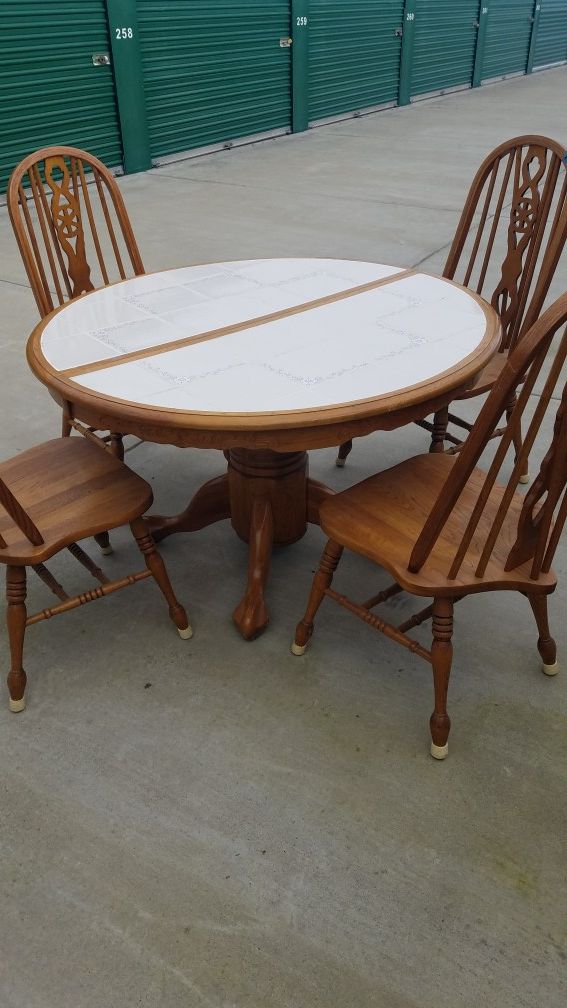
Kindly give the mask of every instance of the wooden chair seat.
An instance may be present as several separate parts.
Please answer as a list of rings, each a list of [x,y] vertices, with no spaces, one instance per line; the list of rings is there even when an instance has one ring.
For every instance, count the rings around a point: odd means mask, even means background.
[[[121,463],[114,455],[83,438],[74,437],[54,439],[22,453],[10,460],[0,464],[0,476],[38,529],[44,541],[44,545],[34,546],[7,514],[0,511],[0,534],[7,546],[0,549],[0,562],[12,564],[31,564],[43,562],[71,542],[124,525],[145,512],[153,501],[152,490],[146,482]]]
[[[372,477],[325,501],[320,508],[320,525],[327,536],[347,548],[368,558],[387,570],[406,591],[423,596],[453,596],[461,590],[471,593],[506,588],[544,592],[554,591],[557,579],[552,570],[534,582],[530,577],[531,561],[509,572],[505,570],[507,557],[517,537],[517,527],[525,496],[516,493],[508,510],[501,533],[483,578],[476,578],[475,573],[489,530],[501,504],[505,486],[495,483],[463,563],[456,577],[450,580],[446,577],[450,560],[463,536],[469,517],[486,478],[486,473],[476,467],[463,489],[458,506],[453,510],[424,566],[415,574],[408,569],[411,553],[458,457],[444,454],[430,454],[415,457]]]

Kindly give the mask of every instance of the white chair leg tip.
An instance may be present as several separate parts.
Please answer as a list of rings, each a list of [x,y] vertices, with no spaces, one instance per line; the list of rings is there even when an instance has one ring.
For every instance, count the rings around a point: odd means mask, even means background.
[[[520,475],[519,479],[519,483],[524,485],[529,483],[530,481],[530,475],[528,473]]]
[[[23,711],[25,708],[26,702],[24,697],[17,700],[9,699],[9,708],[11,712],[17,713]]]
[[[558,674],[559,670],[559,664],[556,660],[556,662],[552,664],[542,664],[542,671],[546,676],[552,677]]]
[[[186,626],[188,627],[183,629],[178,627],[178,633],[181,639],[186,640],[191,639],[193,635],[193,631],[191,626]]]
[[[113,554],[114,552],[112,545],[107,545],[109,546],[104,546],[100,547],[100,551],[104,556],[108,556]]]
[[[336,466],[337,467],[341,468],[345,467],[346,459],[344,459],[337,457],[335,462]]]
[[[293,655],[300,656],[304,655],[307,649],[307,645],[302,646],[297,644],[294,641],[291,646],[291,652]]]
[[[438,746],[432,741],[430,751],[432,757],[437,760],[443,760],[447,757],[448,753],[448,743],[443,746]]]

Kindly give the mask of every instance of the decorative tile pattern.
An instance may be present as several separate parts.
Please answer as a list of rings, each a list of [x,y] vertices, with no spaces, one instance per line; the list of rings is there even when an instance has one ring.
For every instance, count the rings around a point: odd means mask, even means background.
[[[76,383],[111,397],[189,411],[226,412],[270,412],[324,407],[378,396],[426,381],[453,367],[475,350],[485,335],[486,321],[481,306],[465,292],[446,281],[418,273],[346,299],[240,331],[76,376]],[[64,370],[247,321],[401,272],[393,267],[336,260],[265,260],[192,267],[138,278],[98,291],[68,306],[47,325],[42,338],[42,350],[53,367]]]

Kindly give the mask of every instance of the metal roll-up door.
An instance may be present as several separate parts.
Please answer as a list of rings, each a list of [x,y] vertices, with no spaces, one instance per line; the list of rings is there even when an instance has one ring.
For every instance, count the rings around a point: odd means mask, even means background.
[[[482,72],[482,77],[484,81],[512,74],[526,72],[533,21],[534,0],[489,0],[488,22]]]
[[[411,96],[419,96],[451,88],[471,86],[473,73],[478,27],[479,4],[478,0],[430,0],[419,0],[416,10],[414,46],[411,77]]]
[[[309,117],[311,122],[332,116],[390,103],[396,103],[399,88],[401,37],[396,32],[403,24],[403,0],[349,0],[309,0]]]
[[[534,69],[538,69],[567,61],[567,0],[541,0],[541,5],[538,28],[535,45]]]
[[[155,158],[289,127],[291,116],[291,50],[288,44],[291,26],[290,0],[225,0],[220,4],[205,0],[138,0],[138,19],[151,154]]]
[[[110,49],[105,0],[0,0],[0,193],[5,191],[10,173],[24,156],[44,146],[58,144],[81,147],[93,153],[111,167],[122,163],[122,148],[111,63],[93,65],[93,55],[109,55]]]

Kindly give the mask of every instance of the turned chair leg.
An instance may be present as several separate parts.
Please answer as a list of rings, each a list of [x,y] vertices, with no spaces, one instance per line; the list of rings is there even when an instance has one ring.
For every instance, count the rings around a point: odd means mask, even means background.
[[[123,435],[119,433],[111,432],[110,436],[109,451],[122,462],[124,459],[124,454]]]
[[[304,617],[297,625],[294,642],[291,647],[292,654],[299,656],[304,654],[313,631],[313,624],[315,616],[323,599],[326,589],[330,587],[335,572],[343,552],[343,547],[329,539],[323,553],[318,570],[314,578],[309,599]]]
[[[550,634],[548,618],[548,595],[538,593],[528,597],[536,622],[539,636],[537,644],[542,661],[542,671],[549,676],[555,676],[559,671],[559,665],[557,661],[557,652],[556,643]]]
[[[142,518],[138,518],[129,524],[138,546],[144,557],[146,565],[162,592],[168,604],[170,617],[177,627],[179,635],[182,639],[190,639],[193,633],[184,608],[178,601],[175,595],[163,560],[157,549],[148,527]]]
[[[442,453],[444,450],[444,444],[446,437],[449,419],[448,421],[449,408],[445,407],[435,413],[433,419],[433,429],[429,451],[432,453]]]
[[[430,727],[432,740],[430,752],[433,757],[441,761],[448,755],[448,739],[450,728],[450,722],[446,705],[453,650],[452,645],[453,621],[453,599],[440,597],[433,600],[433,641],[431,653],[433,671],[435,702],[435,708],[430,720]]]
[[[101,532],[103,533],[95,534],[94,538],[100,549],[103,555],[111,555],[114,551],[110,541],[109,534],[108,532]]]
[[[347,441],[340,445],[337,456],[336,461],[336,467],[344,467],[347,459],[352,449],[353,445],[352,439]]]
[[[6,573],[7,619],[11,661],[11,668],[7,678],[7,682],[9,693],[9,709],[14,712],[21,712],[25,707],[25,700],[24,695],[27,678],[23,666],[23,647],[27,616],[26,603],[26,568],[22,566],[8,566]]]

